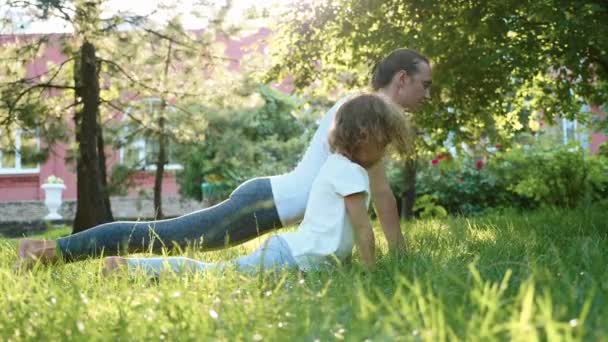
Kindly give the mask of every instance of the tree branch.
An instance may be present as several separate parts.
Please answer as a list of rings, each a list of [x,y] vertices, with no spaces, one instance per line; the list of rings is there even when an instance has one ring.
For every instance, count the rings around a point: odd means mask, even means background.
[[[76,90],[76,87],[72,86],[58,85],[47,83],[39,83],[41,84],[36,84],[29,87],[17,95],[16,99],[11,103],[10,102],[8,106],[9,112],[9,116],[12,114],[16,106],[23,96],[34,90],[39,88],[48,89],[65,89]]]
[[[127,22],[139,27],[144,31],[152,35],[162,39],[170,42],[178,46],[183,47],[192,51],[200,52],[201,51],[198,48],[189,44],[176,39],[158,31],[152,29],[148,27],[144,27],[134,22],[130,22],[128,19]],[[207,53],[200,53],[201,56],[211,59],[225,61],[238,62],[238,59],[222,56],[218,56]]]
[[[133,83],[138,85],[146,89],[162,94],[164,93],[164,91],[150,86],[142,82],[137,80],[119,65],[116,62],[104,59],[99,58],[100,61],[109,64],[113,66],[121,73],[126,76],[128,80],[129,80]],[[197,94],[188,93],[174,92],[170,92],[172,94],[189,97],[195,97],[200,96]]]
[[[66,111],[82,103],[82,101],[75,101],[73,102],[69,105],[63,108],[62,111]]]
[[[69,22],[72,22],[72,18],[71,17],[68,13],[63,10],[68,8],[60,6],[56,6],[58,7],[54,7],[63,15],[63,19]]]
[[[75,58],[74,56],[67,59],[58,66],[57,69],[53,75],[49,79],[46,83],[50,83],[56,78],[63,67],[64,66],[69,62],[75,59],[76,57]],[[48,73],[51,70],[46,70],[48,71],[40,75],[37,76],[40,77]]]
[[[153,134],[164,134],[170,138],[174,141],[181,141],[180,136],[173,133],[170,130],[168,131],[161,132],[153,127],[147,125],[141,120],[127,111],[111,102],[102,99],[100,102],[105,105],[122,113],[128,117],[131,120],[136,123],[141,127],[137,132],[144,130],[152,133]],[[172,104],[171,107],[175,108],[192,116],[196,114],[184,108],[177,105]]]
[[[51,70],[48,70],[43,73],[27,78],[23,78],[16,81],[0,83],[9,86],[19,84],[28,84],[47,74],[51,72]],[[75,57],[70,57],[64,61],[59,65],[58,66],[56,71],[55,72],[46,83],[50,83],[51,82],[55,79],[65,64],[75,59]]]
[[[178,105],[174,104],[171,105],[171,106],[183,112],[192,116],[196,114],[192,112],[191,111],[184,108]]]
[[[111,108],[122,113],[128,117],[132,120],[137,123],[143,127],[147,127],[146,126],[142,121],[138,119],[127,111],[111,102],[100,98],[100,103],[106,105]]]
[[[48,1],[44,3],[50,3],[46,7],[46,11],[44,11],[45,15],[37,15],[36,17],[43,19],[48,19],[48,13],[49,13],[48,9],[54,9],[58,11],[61,15],[54,14],[54,16],[58,17],[71,23],[72,19],[66,10],[73,10],[71,8],[52,3]],[[40,8],[42,4],[38,3],[24,0],[18,0],[16,1],[8,1],[8,5],[12,7],[20,7],[24,8],[31,7]]]
[[[126,23],[132,24],[146,21],[148,16],[152,15],[158,11],[155,10],[146,15],[133,15],[127,16],[129,15],[122,16],[119,14],[123,11],[119,11],[117,15],[111,17],[106,19],[100,20],[105,23],[109,23],[109,25],[101,29],[102,32],[108,32],[116,28],[121,24]]]

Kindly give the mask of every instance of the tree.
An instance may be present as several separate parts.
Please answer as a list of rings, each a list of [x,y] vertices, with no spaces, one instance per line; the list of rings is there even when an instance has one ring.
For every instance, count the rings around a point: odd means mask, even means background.
[[[222,64],[229,58],[220,57],[222,51],[214,51],[214,42],[221,28],[222,18],[220,13],[212,25],[203,32],[186,32],[178,18],[171,19],[166,25],[154,31],[144,30],[124,33],[125,40],[116,40],[114,48],[122,52],[122,56],[114,61],[108,61],[110,67],[126,76],[121,80],[125,83],[116,83],[116,90],[132,87],[134,80],[140,84],[137,95],[114,100],[115,107],[128,108],[125,112],[129,124],[125,125],[121,122],[116,122],[114,129],[114,147],[126,147],[136,139],[144,139],[155,148],[147,152],[144,160],[137,160],[131,167],[138,169],[144,169],[152,163],[155,169],[154,208],[156,218],[163,218],[161,197],[163,179],[170,149],[174,150],[176,145],[196,143],[204,139],[206,120],[203,112],[190,110],[192,103],[199,102],[210,103],[215,96],[227,96],[229,94],[220,92],[218,88],[231,79]],[[119,65],[129,65],[127,70]],[[167,38],[159,40],[159,36]]]
[[[505,140],[523,128],[518,115],[527,110],[537,119],[540,112],[547,121],[561,115],[586,119],[579,109],[584,102],[605,103],[608,96],[608,5],[605,1],[576,1],[554,0],[526,1],[469,1],[441,2],[423,0],[355,1],[338,0],[330,2],[297,2],[281,17],[274,43],[276,61],[268,77],[281,78],[290,74],[299,90],[313,83],[316,89],[326,92],[339,86],[348,88],[366,85],[373,65],[391,51],[401,47],[414,48],[430,58],[433,66],[433,101],[425,110],[415,116],[416,125],[427,135],[426,143],[419,139],[422,148],[435,148],[445,140],[449,132],[455,133],[455,142],[478,140],[482,135]]]
[[[218,186],[216,199],[223,199],[237,186],[248,179],[262,175],[278,174],[289,171],[299,159],[312,132],[312,122],[306,122],[310,113],[298,111],[301,101],[263,85],[252,86],[245,84],[241,91],[232,91],[240,101],[231,107],[199,107],[191,111],[204,111],[208,123],[204,141],[197,144],[181,146],[179,156],[184,169],[180,174],[179,180],[183,194],[201,200],[201,183],[205,181]],[[301,113],[298,118],[293,114],[297,111]],[[249,107],[244,104],[253,102],[255,104]]]
[[[126,95],[130,100],[153,94],[162,101],[164,107],[172,101],[193,91],[159,86],[155,75],[145,74],[155,69],[151,67],[134,68],[140,50],[123,48],[134,45],[131,32],[141,32],[154,37],[158,44],[169,42],[170,52],[176,46],[189,44],[182,43],[185,31],[168,28],[164,33],[159,31],[147,16],[120,13],[103,18],[100,10],[103,0],[79,0],[70,2],[59,0],[16,1],[9,0],[8,5],[30,9],[37,18],[44,19],[51,17],[59,18],[74,29],[74,34],[59,35],[43,34],[36,37],[13,37],[13,44],[3,46],[2,57],[11,62],[2,76],[1,86],[0,123],[8,128],[14,125],[25,128],[35,128],[45,134],[46,152],[57,139],[67,139],[68,130],[61,128],[65,125],[66,114],[74,110],[75,139],[77,150],[77,184],[78,201],[73,233],[113,220],[108,195],[102,123],[117,112],[124,113],[132,101],[124,101]],[[25,77],[25,67],[36,57],[43,53],[47,44],[59,44],[66,59],[44,72],[31,77]],[[198,41],[190,40],[191,54],[195,54],[208,45],[198,45]],[[167,132],[164,123],[167,118],[158,118],[161,136]],[[191,77],[204,79],[206,70],[199,68],[198,74],[192,73]],[[166,158],[161,155],[158,165],[161,173]],[[166,73],[162,83],[171,86]],[[143,74],[134,74],[128,71],[139,69]],[[163,65],[169,66],[171,59],[167,57]],[[214,11],[209,10],[210,15],[215,15]]]
[[[2,90],[2,105],[3,122],[11,122],[21,127],[45,127],[43,123],[49,116],[54,125],[62,125],[65,121],[64,111],[74,108],[75,139],[78,146],[77,167],[77,193],[78,199],[74,228],[75,232],[91,226],[113,220],[105,187],[105,159],[103,153],[103,140],[99,123],[99,67],[94,42],[100,32],[99,3],[90,1],[76,1],[73,6],[66,6],[60,1],[39,1],[35,2],[17,1],[8,4],[28,6],[37,11],[40,18],[47,18],[53,10],[57,10],[61,17],[73,24],[74,34],[69,42],[65,36],[43,35],[39,37],[29,37],[23,40],[17,38],[13,49],[6,49],[8,55],[12,53],[11,59],[25,66],[35,57],[44,51],[47,44],[55,42],[62,45],[62,49],[67,58],[56,68],[30,78],[24,77],[24,68],[11,69],[5,76],[8,80]],[[46,137],[47,149],[52,145],[58,136]],[[41,95],[52,96],[48,99]],[[69,100],[69,91],[73,92]],[[70,63],[71,68],[65,67]],[[31,110],[36,107],[36,112]],[[23,120],[29,117],[33,119]]]

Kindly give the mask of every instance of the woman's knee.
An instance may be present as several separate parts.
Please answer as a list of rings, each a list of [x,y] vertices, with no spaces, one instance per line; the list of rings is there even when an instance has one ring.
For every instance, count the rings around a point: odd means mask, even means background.
[[[246,181],[237,187],[229,196],[230,199],[241,197],[246,197],[259,196],[259,194],[265,190],[271,192],[270,185],[270,181],[268,177],[258,177]]]

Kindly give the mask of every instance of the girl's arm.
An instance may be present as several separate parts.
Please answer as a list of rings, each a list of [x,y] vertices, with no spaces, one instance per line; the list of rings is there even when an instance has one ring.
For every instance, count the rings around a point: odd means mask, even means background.
[[[346,209],[353,227],[356,244],[360,254],[363,265],[368,269],[372,269],[375,264],[375,240],[370,220],[367,213],[367,207],[365,201],[365,197],[363,192],[359,192],[344,197]]]
[[[375,205],[378,217],[390,250],[396,252],[403,252],[405,249],[405,241],[401,231],[398,211],[395,197],[391,189],[384,170],[384,163],[380,162],[368,169],[372,199]]]

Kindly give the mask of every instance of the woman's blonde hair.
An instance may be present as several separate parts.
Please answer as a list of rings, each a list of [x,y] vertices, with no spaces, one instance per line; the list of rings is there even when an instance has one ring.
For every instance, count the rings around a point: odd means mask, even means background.
[[[369,94],[360,94],[346,101],[338,110],[329,133],[329,143],[331,151],[343,154],[351,160],[361,146],[366,143],[371,143],[381,148],[391,145],[401,154],[408,154],[412,146],[408,119],[402,109],[395,104],[389,99],[379,95]]]

